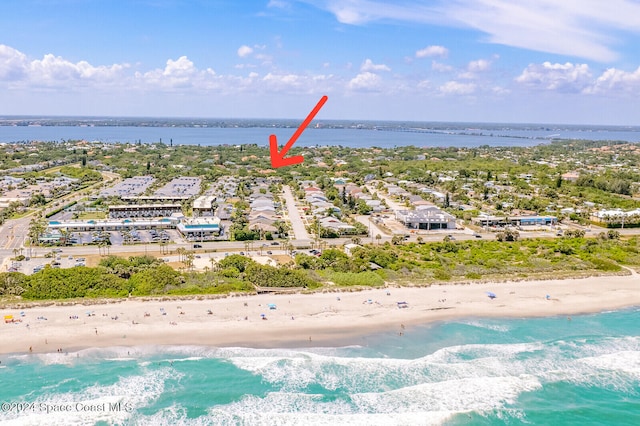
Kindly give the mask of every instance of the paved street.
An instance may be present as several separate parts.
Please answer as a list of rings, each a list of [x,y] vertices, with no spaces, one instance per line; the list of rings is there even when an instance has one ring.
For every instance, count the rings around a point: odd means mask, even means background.
[[[296,240],[310,240],[311,238],[306,229],[302,219],[296,206],[295,199],[290,187],[286,185],[283,186],[284,198],[287,205],[288,216],[291,224],[294,236]]]

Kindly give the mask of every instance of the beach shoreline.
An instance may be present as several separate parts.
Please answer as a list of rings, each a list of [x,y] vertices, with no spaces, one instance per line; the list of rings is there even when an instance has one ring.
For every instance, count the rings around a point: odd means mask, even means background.
[[[353,292],[326,292],[310,294],[264,294],[235,297],[152,300],[127,299],[96,304],[54,305],[0,310],[1,316],[11,315],[16,323],[0,323],[0,354],[70,352],[89,348],[192,345],[217,347],[292,348],[357,345],[366,342],[366,336],[388,332],[410,338],[410,327],[434,322],[489,317],[522,318],[585,314],[640,306],[640,276],[633,274],[624,276],[603,276],[573,279],[463,284],[444,284],[421,287],[378,288]],[[397,302],[407,302],[406,308]]]

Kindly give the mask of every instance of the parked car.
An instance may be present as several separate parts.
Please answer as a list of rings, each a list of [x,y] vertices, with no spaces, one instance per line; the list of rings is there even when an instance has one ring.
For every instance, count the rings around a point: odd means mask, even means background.
[[[281,244],[277,241],[275,241],[271,242],[272,247],[273,246]]]
[[[200,244],[193,244],[193,248],[202,248],[202,245]]]
[[[266,252],[268,256],[269,255],[272,255],[273,254],[272,251],[271,252],[270,250]]]

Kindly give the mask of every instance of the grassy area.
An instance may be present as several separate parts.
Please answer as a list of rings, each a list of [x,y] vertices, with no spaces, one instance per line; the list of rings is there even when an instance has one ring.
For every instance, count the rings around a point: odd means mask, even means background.
[[[78,221],[79,220],[92,220],[90,219],[99,220],[106,219],[106,212],[76,212]]]

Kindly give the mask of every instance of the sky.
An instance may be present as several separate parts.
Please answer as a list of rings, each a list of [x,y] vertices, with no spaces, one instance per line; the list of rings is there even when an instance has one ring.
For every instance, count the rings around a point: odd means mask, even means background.
[[[324,94],[330,98],[316,118],[323,119],[640,125],[637,109],[640,92],[640,1],[636,0],[192,0],[3,0],[0,16],[0,115],[104,116],[238,118],[304,118]]]

